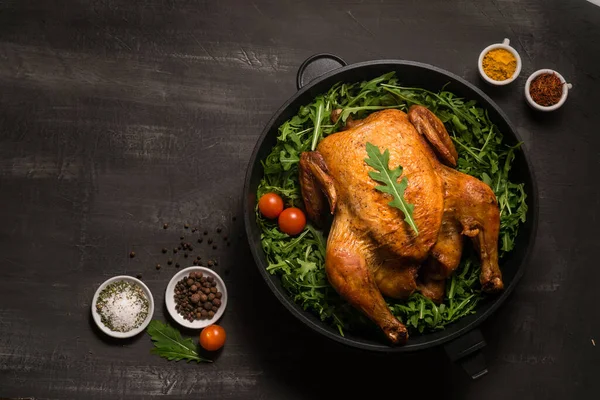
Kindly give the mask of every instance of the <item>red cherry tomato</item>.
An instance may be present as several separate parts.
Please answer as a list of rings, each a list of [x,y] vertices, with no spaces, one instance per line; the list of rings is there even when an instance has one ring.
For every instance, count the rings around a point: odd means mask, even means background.
[[[266,193],[259,199],[258,206],[259,210],[263,216],[270,219],[274,219],[278,217],[281,213],[283,211],[284,205],[283,201],[281,197],[275,193]]]
[[[205,350],[210,351],[214,351],[220,349],[224,345],[226,338],[226,334],[224,328],[218,325],[209,325],[203,329],[200,335],[199,340],[200,344]]]
[[[291,207],[286,209],[279,215],[278,222],[279,227],[281,231],[289,235],[296,235],[303,231],[306,224],[306,218],[303,212],[299,208]]]

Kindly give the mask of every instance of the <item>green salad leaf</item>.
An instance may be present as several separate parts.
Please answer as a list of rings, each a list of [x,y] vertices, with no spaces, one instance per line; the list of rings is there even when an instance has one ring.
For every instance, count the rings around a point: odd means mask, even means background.
[[[407,202],[404,198],[404,192],[408,184],[406,176],[398,183],[398,179],[402,174],[403,170],[401,165],[394,169],[389,169],[389,151],[387,148],[382,154],[379,148],[371,143],[366,143],[366,149],[368,156],[365,160],[366,164],[376,170],[368,173],[372,179],[384,184],[376,186],[376,189],[392,196],[392,201],[387,204],[402,211],[406,221],[418,236],[418,229],[412,216],[414,208],[414,205]]]
[[[169,360],[173,360],[177,361],[182,360],[201,362],[211,362],[213,361],[200,356],[197,350],[197,346],[193,342],[191,338],[183,339],[178,330],[167,324],[153,319],[149,324],[146,330],[154,344],[155,348],[152,349],[151,352]]]
[[[350,116],[358,120],[378,110],[396,108],[406,112],[411,105],[424,105],[441,119],[455,144],[459,155],[457,169],[481,180],[492,188],[498,199],[501,216],[499,244],[501,258],[512,249],[521,224],[527,219],[527,196],[523,183],[513,181],[510,176],[511,166],[520,147],[507,145],[500,130],[491,122],[486,111],[474,102],[459,97],[444,88],[437,92],[401,85],[399,79],[392,72],[368,81],[353,83],[338,82],[327,92],[317,96],[311,103],[299,108],[298,113],[280,126],[277,141],[269,155],[262,162],[264,174],[257,191],[258,198],[268,192],[279,193],[288,206],[303,207],[298,179],[299,154],[316,148],[320,140],[339,130]],[[324,266],[327,230],[318,230],[309,223],[298,237],[287,236],[278,229],[277,222],[263,218],[257,208],[256,218],[261,231],[261,242],[268,264],[267,271],[280,276],[282,285],[296,303],[336,327],[342,335],[345,330],[363,330],[372,328],[372,324],[338,295],[328,282]],[[442,304],[437,305],[419,293],[412,294],[406,301],[387,300],[393,314],[405,323],[411,331],[421,332],[438,330],[473,312],[482,298],[479,283],[479,260],[472,246],[466,246],[461,263],[446,285],[446,293]],[[333,123],[330,116],[334,110],[342,110],[338,119]]]

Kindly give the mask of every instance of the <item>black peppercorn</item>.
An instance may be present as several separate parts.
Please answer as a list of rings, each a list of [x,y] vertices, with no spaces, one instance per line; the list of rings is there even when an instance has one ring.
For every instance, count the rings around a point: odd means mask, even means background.
[[[211,247],[215,250],[217,249],[217,245],[216,244]]]
[[[214,265],[214,261],[213,260],[209,260],[207,264],[210,268],[211,267]]]
[[[167,229],[168,227],[168,223],[164,223],[163,225],[163,229]]]
[[[173,252],[174,254],[178,252],[178,248],[173,248]]]
[[[212,244],[213,241],[212,238],[209,238],[207,241],[207,242],[209,245]]]
[[[181,266],[179,265],[181,264],[177,263],[175,264],[176,268],[179,268]]]
[[[184,236],[180,236],[180,240],[184,240]]]
[[[162,251],[163,254],[167,253],[168,249],[167,251],[167,248],[163,248]]]
[[[167,262],[168,265],[172,265],[173,261],[170,257]]]
[[[129,255],[131,257],[129,258],[134,258],[136,254],[135,253],[134,251],[131,251]]]
[[[142,279],[142,274],[138,274],[136,275],[137,279]]]
[[[188,257],[188,253],[184,253],[184,257],[187,258]]]
[[[206,230],[202,233],[205,235],[209,234],[208,233],[208,231]]]
[[[201,239],[200,237],[197,241],[199,242],[197,243],[202,243],[203,241],[202,237]]]
[[[156,268],[158,271],[161,267],[161,265],[160,264],[156,264]]]
[[[189,228],[189,224],[185,224],[184,227],[184,229],[188,229]]]
[[[217,228],[216,232],[217,230],[217,233],[221,233],[222,229],[221,228]]]

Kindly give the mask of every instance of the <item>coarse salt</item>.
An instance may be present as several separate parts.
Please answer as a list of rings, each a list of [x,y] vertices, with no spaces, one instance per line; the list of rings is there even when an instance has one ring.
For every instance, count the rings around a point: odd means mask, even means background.
[[[122,281],[116,282],[106,287],[101,293],[97,305],[97,309],[102,318],[102,322],[111,330],[121,332],[127,332],[139,326],[145,319],[148,313],[148,301],[141,288],[137,285]]]

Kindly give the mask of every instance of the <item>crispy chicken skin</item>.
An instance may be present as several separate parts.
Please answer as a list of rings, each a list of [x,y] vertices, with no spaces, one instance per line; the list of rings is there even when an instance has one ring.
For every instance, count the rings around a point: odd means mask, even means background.
[[[417,290],[438,303],[442,300],[445,290],[445,279],[451,275],[460,262],[464,237],[469,237],[479,253],[482,265],[480,280],[484,291],[493,292],[503,289],[501,273],[498,266],[499,211],[495,195],[485,183],[450,168],[457,163],[458,155],[442,122],[424,106],[413,106],[407,114],[398,110],[385,110],[374,113],[363,120],[354,120],[345,130],[331,135],[320,142],[316,151],[301,154],[299,175],[303,198],[308,218],[322,226],[325,213],[333,214],[333,221],[327,244],[325,267],[329,281],[339,294],[378,325],[392,344],[404,343],[408,338],[406,327],[391,314],[383,296],[404,299]],[[418,236],[405,222],[401,211],[388,205],[391,197],[375,189],[378,184],[367,175],[372,169],[365,162],[367,141],[390,152],[390,169],[400,165],[409,183],[403,197],[414,206],[413,218],[419,230]]]

